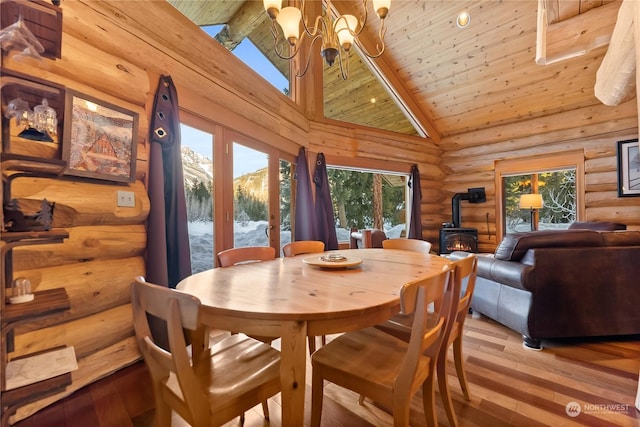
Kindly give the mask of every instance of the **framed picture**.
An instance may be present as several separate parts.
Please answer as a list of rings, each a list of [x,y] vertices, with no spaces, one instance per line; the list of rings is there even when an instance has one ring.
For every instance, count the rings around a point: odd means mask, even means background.
[[[138,114],[120,107],[68,89],[66,91],[62,155],[62,160],[68,162],[64,174],[120,182],[133,182],[135,178]]]
[[[631,196],[640,196],[640,146],[637,138],[632,140],[618,141],[617,160],[618,158],[618,194],[620,197]]]

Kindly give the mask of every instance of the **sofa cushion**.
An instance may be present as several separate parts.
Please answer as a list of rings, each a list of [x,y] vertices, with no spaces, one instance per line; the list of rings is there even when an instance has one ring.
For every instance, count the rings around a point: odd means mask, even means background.
[[[569,225],[568,229],[580,229],[600,231],[605,231],[626,230],[626,226],[625,224],[610,222],[588,221],[586,222],[574,222]]]
[[[507,234],[500,243],[496,249],[495,254],[495,258],[500,260],[517,261],[521,260],[525,253],[531,248],[554,247],[574,247],[601,246],[602,242],[601,233],[595,230],[547,230]]]

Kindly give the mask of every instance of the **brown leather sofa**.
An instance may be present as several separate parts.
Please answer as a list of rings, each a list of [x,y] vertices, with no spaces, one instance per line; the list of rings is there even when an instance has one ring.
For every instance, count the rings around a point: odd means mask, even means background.
[[[525,347],[539,349],[542,338],[611,336],[640,334],[640,231],[599,231],[574,227],[568,230],[551,230],[509,234],[500,243],[493,256],[479,256],[478,275],[471,305],[472,310],[483,314],[522,334]],[[450,258],[457,259],[469,255],[464,252],[453,252]]]

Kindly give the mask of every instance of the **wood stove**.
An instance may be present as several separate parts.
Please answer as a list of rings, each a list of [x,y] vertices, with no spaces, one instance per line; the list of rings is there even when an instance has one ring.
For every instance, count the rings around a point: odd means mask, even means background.
[[[477,239],[478,233],[476,228],[462,228],[460,227],[456,228],[452,227],[448,228],[444,227],[440,229],[440,254],[448,254],[455,251],[478,252],[478,246]]]
[[[448,254],[455,251],[478,252],[478,232],[476,228],[461,227],[460,200],[466,200],[470,203],[481,203],[486,202],[486,196],[484,188],[470,188],[467,193],[456,193],[452,199],[452,222],[443,224],[439,234],[439,254]]]

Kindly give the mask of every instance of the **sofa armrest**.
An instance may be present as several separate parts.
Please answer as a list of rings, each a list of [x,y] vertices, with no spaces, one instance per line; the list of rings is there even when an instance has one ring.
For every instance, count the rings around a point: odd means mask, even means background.
[[[495,259],[494,257],[482,256],[478,256],[478,277],[479,277],[516,288],[529,291],[528,286],[533,279],[533,266],[521,263],[517,261],[508,261]],[[450,259],[454,260],[461,259],[472,254],[465,252],[457,251],[450,254]]]

